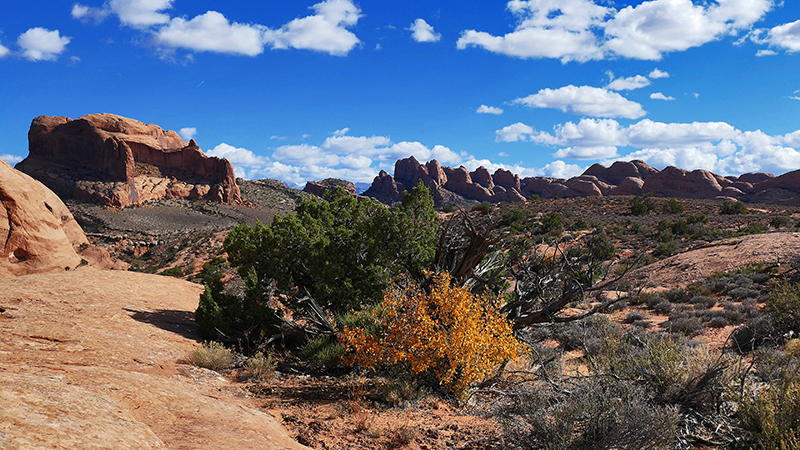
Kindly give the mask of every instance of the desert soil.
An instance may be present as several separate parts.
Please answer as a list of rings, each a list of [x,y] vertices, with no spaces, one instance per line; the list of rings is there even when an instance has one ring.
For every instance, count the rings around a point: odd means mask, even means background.
[[[258,407],[248,392],[217,373],[180,363],[199,342],[194,330],[193,316],[202,286],[171,278],[137,273],[80,268],[74,271],[7,278],[0,283],[0,405],[0,449],[213,449],[226,448],[249,449],[296,449],[307,448],[295,442],[272,416]]]

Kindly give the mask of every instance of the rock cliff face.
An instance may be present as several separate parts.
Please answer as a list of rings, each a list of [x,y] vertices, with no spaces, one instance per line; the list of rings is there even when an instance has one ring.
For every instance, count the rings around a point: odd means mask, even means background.
[[[84,233],[62,201],[49,189],[29,176],[14,169],[0,158],[0,250],[0,278],[5,277],[55,271],[64,271],[67,267],[74,269],[84,259],[100,268],[109,268],[114,266],[114,262],[103,248],[90,246]]]
[[[332,178],[328,178],[318,182],[309,181],[302,191],[324,198],[328,192],[334,190],[341,185],[349,194],[356,195],[356,188],[354,183],[344,180]]]
[[[61,196],[97,202],[114,207],[122,207],[164,197],[204,199],[228,203],[241,202],[241,195],[235,181],[233,167],[227,160],[206,156],[193,140],[185,144],[174,131],[166,131],[157,126],[110,114],[92,114],[73,120],[69,118],[41,116],[33,120],[29,133],[29,156],[18,164],[17,168],[40,180]]]
[[[409,190],[421,181],[430,189],[437,205],[454,204],[473,201],[506,202],[523,201],[528,197],[535,195],[545,198],[566,198],[596,196],[649,194],[662,197],[705,199],[733,199],[743,201],[800,205],[800,170],[779,176],[762,173],[750,173],[735,177],[725,177],[703,170],[688,171],[670,166],[660,171],[639,160],[614,162],[609,168],[595,163],[581,175],[568,179],[541,177],[527,177],[523,179],[507,170],[499,169],[492,174],[483,166],[470,173],[465,167],[441,167],[435,159],[423,165],[411,157],[396,162],[394,178],[383,170],[375,179],[371,187],[363,195],[375,198],[385,203],[393,203],[402,198],[403,191]]]

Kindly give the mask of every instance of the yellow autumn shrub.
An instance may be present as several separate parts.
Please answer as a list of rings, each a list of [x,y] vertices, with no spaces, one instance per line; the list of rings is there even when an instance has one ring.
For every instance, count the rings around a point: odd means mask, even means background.
[[[500,299],[487,294],[475,295],[464,289],[451,285],[450,274],[437,274],[433,278],[429,294],[413,282],[401,288],[396,282],[384,294],[383,300],[375,309],[379,332],[370,332],[362,328],[345,327],[339,339],[348,352],[344,359],[346,364],[370,368],[398,367],[417,377],[432,375],[455,394],[462,394],[466,388],[488,376],[504,361],[516,359],[523,351],[523,345],[513,337],[511,325],[499,312]]]

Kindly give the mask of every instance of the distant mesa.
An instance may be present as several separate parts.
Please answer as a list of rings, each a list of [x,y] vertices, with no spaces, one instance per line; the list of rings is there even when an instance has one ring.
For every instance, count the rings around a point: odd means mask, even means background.
[[[96,268],[105,269],[114,268],[123,269],[128,268],[125,264],[112,259],[105,249],[90,245],[83,231],[59,197],[41,183],[21,172],[16,170],[0,158],[0,247],[3,251],[0,255],[0,278],[56,271],[63,271],[67,268],[73,269],[80,265],[83,259]]]
[[[334,190],[339,186],[343,187],[346,191],[352,195],[357,195],[356,187],[354,183],[344,180],[332,178],[328,178],[318,182],[309,181],[302,190],[306,192],[323,198],[327,196],[328,192]]]
[[[736,177],[725,177],[703,170],[689,171],[670,166],[660,171],[639,160],[614,162],[609,168],[599,164],[592,165],[582,175],[568,179],[545,177],[527,177],[522,179],[517,175],[501,168],[492,173],[483,166],[471,172],[462,166],[457,168],[442,166],[434,159],[422,165],[413,156],[396,162],[393,176],[382,170],[375,178],[371,187],[362,194],[390,205],[400,200],[404,191],[409,191],[421,181],[431,192],[437,206],[462,206],[476,202],[518,202],[535,195],[544,198],[565,198],[601,196],[641,195],[648,194],[659,197],[705,199],[736,200],[745,202],[790,205],[800,205],[800,171],[790,172],[780,176],[762,173],[749,173]]]
[[[176,132],[164,130],[157,126],[111,114],[90,114],[75,120],[65,117],[38,116],[32,122],[29,134],[29,155],[15,167],[41,181],[63,198],[74,198],[120,208],[166,197],[210,200],[226,203],[241,203],[241,194],[236,184],[233,165],[225,159],[206,156],[194,141],[183,142]]]

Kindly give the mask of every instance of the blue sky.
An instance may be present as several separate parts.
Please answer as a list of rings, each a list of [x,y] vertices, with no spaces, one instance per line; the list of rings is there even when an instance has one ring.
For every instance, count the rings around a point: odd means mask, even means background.
[[[30,0],[0,5],[0,156],[13,163],[27,155],[27,132],[32,118],[41,115],[77,117],[104,111],[159,125],[195,139],[208,154],[229,157],[241,177],[274,178],[296,183],[333,177],[368,183],[382,168],[392,173],[395,160],[412,155],[422,161],[436,158],[444,165],[509,169],[523,176],[573,177],[595,162],[642,159],[655,167],[702,168],[726,175],[763,171],[780,174],[800,167],[800,2],[764,0],[661,0],[639,1],[568,0],[460,1],[327,0],[319,2],[260,0],[218,1],[198,0]]]

